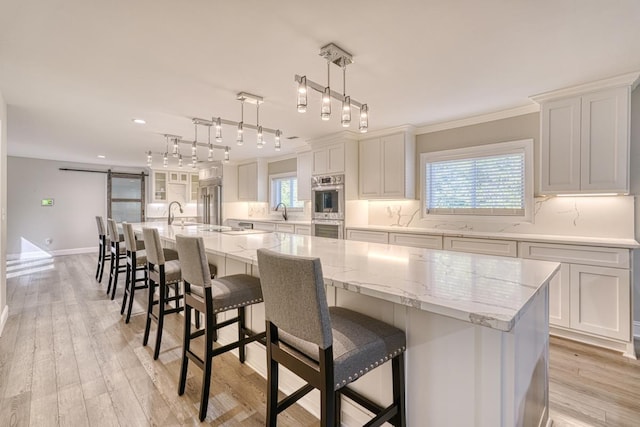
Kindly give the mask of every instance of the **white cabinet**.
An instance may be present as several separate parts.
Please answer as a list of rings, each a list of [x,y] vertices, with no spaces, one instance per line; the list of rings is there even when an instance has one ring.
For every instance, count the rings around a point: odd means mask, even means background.
[[[313,162],[313,153],[309,151],[297,155],[297,186],[298,190],[297,195],[298,200],[311,200],[311,182]]]
[[[603,83],[598,91],[594,85],[586,85],[584,93],[577,93],[577,90],[563,90],[537,96],[532,99],[541,103],[541,133],[540,194],[582,193],[629,193],[630,111],[630,88],[637,75],[624,80],[620,79]]]
[[[238,175],[238,179],[237,183],[238,189],[238,201],[250,201],[267,202],[267,174],[266,163],[263,158],[255,162],[238,165],[237,169]]]
[[[175,171],[169,171],[169,182],[174,183],[179,183],[187,185],[189,182],[189,175],[191,175],[187,172]]]
[[[460,237],[444,237],[443,245],[443,249],[448,250],[483,254],[500,256],[517,257],[517,242],[514,241]]]
[[[263,222],[253,222],[253,228],[257,230],[268,231],[276,231],[276,225],[275,223]]]
[[[521,242],[519,248],[521,257],[548,261],[561,262],[561,269],[551,282],[549,307],[550,325],[565,328],[554,333],[561,335],[563,330],[570,332],[569,338],[575,338],[576,333],[586,333],[589,335],[580,339],[590,342],[588,336],[599,336],[593,344],[602,345],[601,338],[617,340],[627,343],[631,338],[631,296],[630,273],[630,256],[629,249],[541,243]]]
[[[165,171],[152,171],[153,178],[152,181],[152,202],[167,202],[168,193],[168,184],[167,179],[168,173]]]
[[[359,198],[364,199],[381,199],[415,198],[415,176],[414,172],[415,162],[415,137],[411,134],[402,132],[376,138],[367,139],[359,141]]]
[[[347,232],[347,240],[353,240],[367,242],[388,244],[388,233],[381,231],[376,231],[348,229]]]
[[[291,233],[295,233],[295,225],[293,224],[279,223],[276,224],[276,231],[280,232]]]
[[[309,225],[295,225],[295,234],[302,235],[311,235],[311,226]]]
[[[199,178],[199,177],[198,173],[191,173],[190,176],[190,180],[189,184],[190,190],[190,201],[193,202],[197,202],[198,200]]]
[[[339,173],[345,173],[345,147],[344,143],[335,143],[319,148],[314,149],[312,152],[312,159],[313,175],[317,175]]]
[[[405,233],[400,233],[390,232],[388,237],[389,241],[388,242],[389,244],[423,248],[432,249],[443,249],[443,237],[439,235],[413,234]]]

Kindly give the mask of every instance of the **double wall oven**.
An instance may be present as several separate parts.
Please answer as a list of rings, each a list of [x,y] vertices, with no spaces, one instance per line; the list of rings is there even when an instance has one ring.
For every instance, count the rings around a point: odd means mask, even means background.
[[[325,176],[312,176],[312,235],[319,237],[326,237],[344,239],[345,202],[344,185],[344,175],[329,175]]]

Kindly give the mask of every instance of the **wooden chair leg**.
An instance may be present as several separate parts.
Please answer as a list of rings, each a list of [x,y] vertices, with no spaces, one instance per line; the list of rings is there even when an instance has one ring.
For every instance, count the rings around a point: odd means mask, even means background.
[[[335,393],[335,410],[334,425],[337,427],[341,425],[341,395],[337,390]]]
[[[136,289],[137,273],[137,269],[133,268],[130,287],[129,286],[128,299],[127,313],[125,323],[128,324],[130,320],[135,294]],[[145,281],[146,283],[146,276]]]
[[[164,318],[164,314],[166,302],[166,288],[168,287],[161,278],[159,297],[157,324],[157,328],[155,348],[154,353],[154,360],[157,360],[159,356],[161,346],[163,326]]]
[[[153,314],[154,296],[156,284],[154,280],[148,279],[148,297],[147,312],[145,330],[143,340],[143,345],[145,346],[147,345],[150,332],[150,328]]]
[[[205,338],[204,361],[200,409],[199,418],[202,422],[206,417],[209,395],[213,357],[212,353],[213,347],[213,342],[211,334],[209,333],[212,329],[211,320],[205,319]]]
[[[184,329],[183,338],[182,357],[179,384],[178,394],[183,395],[185,390],[186,384],[188,364],[188,359],[187,354],[190,350],[191,320],[191,311],[190,307],[186,307],[185,312]]]
[[[106,256],[106,250],[104,245],[102,245],[101,248],[101,256],[99,266],[99,274],[97,278],[98,282],[101,283],[103,275]]]
[[[395,427],[405,427],[406,425],[405,385],[405,377],[404,358],[404,354],[401,354],[392,359],[393,387],[393,395],[394,403],[397,408],[397,414],[390,421]]]
[[[99,247],[98,256],[98,260],[96,272],[95,276],[96,280],[98,279],[100,270],[100,265],[103,258],[102,253],[102,244],[100,244]]]
[[[321,420],[320,425],[323,427],[334,427],[336,418],[336,401],[335,392],[333,387],[329,387],[329,383],[327,386],[320,390],[321,398]]]
[[[278,363],[273,359],[271,349],[271,335],[275,328],[267,321],[267,381],[268,385],[267,392],[267,407],[266,422],[269,427],[276,427],[277,423],[277,417],[278,413],[277,409],[278,401],[278,384],[279,378]]]
[[[112,286],[111,293],[111,300],[114,300],[116,292],[118,277],[120,269],[120,256],[116,255],[115,256],[116,259],[115,264],[114,273]]]
[[[241,341],[245,336],[245,312],[244,307],[240,307],[242,308],[238,308],[238,316],[239,320],[238,325],[238,341]],[[246,345],[242,345],[238,348],[239,352],[239,359],[240,363],[244,363],[246,354]]]
[[[127,300],[127,296],[130,291],[130,285],[132,273],[131,270],[131,265],[127,261],[126,269],[125,282],[125,286],[121,308],[121,315],[123,315],[126,307]],[[134,270],[134,279],[135,277],[135,268]]]
[[[117,260],[117,257],[114,257],[112,253],[110,262],[110,266],[109,279],[108,286],[106,292],[107,295],[109,295],[113,281],[114,269],[115,264]]]

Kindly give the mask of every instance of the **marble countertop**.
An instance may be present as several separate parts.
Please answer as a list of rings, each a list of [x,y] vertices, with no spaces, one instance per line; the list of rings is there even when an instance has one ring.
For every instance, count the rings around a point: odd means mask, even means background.
[[[199,226],[185,226],[151,223],[147,225],[158,228],[162,239],[174,241],[177,234],[203,237],[208,252],[257,266],[256,249],[266,248],[290,255],[319,257],[322,261],[323,275],[326,284],[399,304],[416,308],[502,331],[510,331],[529,304],[560,267],[558,263],[542,261],[417,248],[315,237],[276,232],[236,236],[215,232],[202,231]],[[134,224],[134,229],[139,232],[145,224]]]
[[[266,223],[282,224],[303,225],[311,225],[311,220],[291,219],[285,221],[281,219],[273,218],[253,218],[249,219],[233,218],[228,218],[228,220],[234,221],[249,222],[253,223],[257,222]]]
[[[613,238],[570,236],[517,233],[482,232],[476,231],[434,229],[413,227],[383,226],[367,225],[369,226],[346,226],[347,229],[404,233],[437,235],[451,237],[472,237],[489,239],[515,240],[519,241],[585,245],[626,248],[631,249],[640,248],[640,244],[634,239]]]

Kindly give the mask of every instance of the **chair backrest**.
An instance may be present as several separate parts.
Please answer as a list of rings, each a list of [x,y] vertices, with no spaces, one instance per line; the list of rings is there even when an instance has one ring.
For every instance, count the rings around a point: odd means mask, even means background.
[[[147,261],[155,265],[165,265],[165,259],[158,231],[156,228],[146,228],[146,227],[142,229],[143,233],[143,238],[147,257]]]
[[[131,224],[123,221],[122,225],[125,245],[127,251],[132,252],[136,252],[137,249],[135,235],[133,228]]]
[[[211,286],[211,275],[208,260],[206,256],[203,237],[190,237],[182,235],[176,235],[176,244],[182,277],[187,282],[192,286],[197,286],[205,288]]]
[[[306,341],[314,343],[321,349],[325,349],[332,345],[332,331],[322,273],[321,261],[317,258],[299,257],[281,254],[265,249],[258,249],[257,253],[260,278],[265,306],[265,319],[271,322],[284,331]]]
[[[107,222],[109,238],[113,244],[120,241],[120,235],[118,232],[117,225],[116,221],[108,217]]]
[[[96,219],[98,231],[99,236],[103,236],[107,234],[106,233],[103,218],[100,216],[96,216]]]

